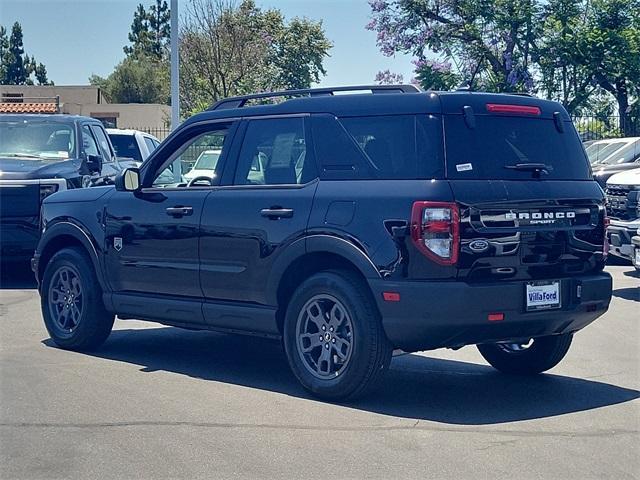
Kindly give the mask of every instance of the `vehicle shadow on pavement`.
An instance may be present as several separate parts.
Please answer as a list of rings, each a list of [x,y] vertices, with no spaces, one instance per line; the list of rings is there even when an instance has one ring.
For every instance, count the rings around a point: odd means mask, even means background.
[[[611,294],[616,297],[624,299],[633,301],[640,302],[640,288],[636,287],[629,287],[625,288],[614,289]]]
[[[37,288],[36,280],[28,262],[0,262],[0,289],[33,289]]]
[[[501,374],[486,365],[424,357],[419,355],[405,355],[393,359],[391,369],[378,392],[363,400],[346,404],[352,408],[400,417],[463,425],[496,424],[559,415],[602,407],[629,401],[640,397],[639,391],[592,380],[548,374],[528,378]],[[97,357],[140,365],[142,372],[166,371],[201,379],[245,386],[305,398],[311,398],[299,385],[290,371],[283,351],[279,343],[271,340],[203,332],[194,332],[168,327],[121,330],[115,330],[101,349],[90,354]],[[45,344],[52,345],[48,339]]]

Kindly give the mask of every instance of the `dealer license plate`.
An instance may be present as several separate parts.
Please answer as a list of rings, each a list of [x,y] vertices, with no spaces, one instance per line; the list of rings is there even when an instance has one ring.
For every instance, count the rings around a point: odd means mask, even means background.
[[[531,282],[526,285],[526,307],[527,311],[531,311],[549,309],[556,309],[561,307],[560,292],[560,282],[556,281],[548,281],[544,282]]]

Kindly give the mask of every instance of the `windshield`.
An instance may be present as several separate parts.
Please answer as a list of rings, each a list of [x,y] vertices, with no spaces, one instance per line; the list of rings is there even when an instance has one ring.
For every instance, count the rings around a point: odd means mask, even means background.
[[[447,168],[448,177],[454,179],[481,179],[526,180],[531,178],[536,165],[544,166],[545,175],[540,178],[555,180],[587,180],[591,178],[583,147],[570,122],[566,122],[564,133],[559,132],[553,120],[549,119],[506,116],[476,115],[476,128],[468,128],[462,115],[447,115],[445,119]]]
[[[73,156],[75,148],[75,137],[72,124],[68,124],[52,121],[39,121],[0,121],[0,156],[22,158],[26,159],[65,160]]]
[[[109,134],[109,137],[116,153],[117,157],[131,158],[142,163],[142,156],[139,148],[134,136],[132,135]]]
[[[193,170],[215,170],[216,165],[220,155],[220,151],[204,151],[197,160],[194,166]]]
[[[628,143],[622,148],[615,150],[609,155],[606,157],[602,157],[601,161],[597,162],[597,165],[614,165],[632,162],[640,156],[640,140],[634,141],[636,142]]]
[[[592,164],[597,164],[605,160],[612,154],[623,147],[628,144],[622,140],[617,142],[611,142],[594,144],[587,149],[587,153],[589,160]]]

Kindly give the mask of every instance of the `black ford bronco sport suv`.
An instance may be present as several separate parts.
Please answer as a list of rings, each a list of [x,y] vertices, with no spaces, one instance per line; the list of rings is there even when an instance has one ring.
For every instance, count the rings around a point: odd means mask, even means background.
[[[410,86],[375,86],[281,92],[226,99],[186,121],[137,169],[126,169],[114,186],[59,192],[43,201],[43,234],[31,265],[38,279],[45,325],[57,346],[81,351],[99,346],[109,335],[115,317],[144,319],[180,327],[281,338],[293,373],[306,389],[327,400],[353,398],[370,390],[387,370],[393,350],[415,351],[476,344],[487,362],[505,373],[534,374],[553,368],[567,353],[573,334],[606,312],[611,298],[612,278],[603,271],[606,255],[604,194],[591,175],[589,164],[571,120],[560,104],[525,96],[462,92],[424,93]],[[182,160],[207,150],[221,151],[210,173],[184,182],[178,170]],[[281,100],[278,104],[263,104],[268,96]]]

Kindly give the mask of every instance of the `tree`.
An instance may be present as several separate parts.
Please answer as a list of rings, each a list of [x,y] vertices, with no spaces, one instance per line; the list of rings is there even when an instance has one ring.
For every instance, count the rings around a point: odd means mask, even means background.
[[[53,84],[47,79],[46,68],[42,63],[37,63],[34,58],[25,53],[23,42],[23,34],[21,25],[16,21],[12,27],[10,36],[7,40],[6,29],[0,26],[0,57],[2,65],[0,69],[0,84],[19,85],[33,85],[34,81],[31,77],[32,73],[35,73],[36,79],[40,85],[44,85]]]
[[[326,38],[321,23],[295,18],[287,23],[279,10],[273,9],[263,11],[251,0],[245,0],[238,4],[227,0],[193,0],[188,6],[182,31],[180,43],[182,111],[193,112],[201,110],[220,98],[258,91],[308,87],[319,80],[324,73],[323,61],[332,45]]]
[[[382,85],[386,85],[403,84],[404,79],[402,74],[394,73],[388,69],[386,70],[378,72],[374,80],[377,84]]]
[[[169,95],[169,71],[166,61],[156,61],[148,57],[128,57],[117,65],[114,71],[106,78],[93,75],[89,80],[91,84],[100,87],[111,103],[168,103]]]
[[[584,49],[589,53],[586,57],[587,65],[597,85],[614,97],[621,122],[621,130],[626,136],[632,132],[630,99],[640,95],[640,0],[593,0],[585,34],[581,41]]]
[[[391,56],[398,52],[413,54],[420,61],[425,61],[431,52],[436,54],[441,60],[450,62],[461,79],[468,84],[496,91],[529,91],[534,87],[531,66],[531,46],[536,35],[535,19],[539,9],[535,0],[497,0],[493,2],[482,1],[434,0],[370,0],[372,19],[367,28],[377,32],[377,43],[384,55]]]
[[[460,82],[488,91],[525,91],[539,94],[561,102],[571,114],[594,112],[604,115],[603,100],[608,96],[614,101],[625,134],[631,133],[630,117],[634,108],[640,110],[637,99],[640,94],[640,0],[498,0],[491,2],[480,0],[370,0],[372,19],[367,28],[377,32],[377,43],[384,55],[392,55],[399,51],[415,55],[416,75],[423,88],[448,89]]]
[[[155,4],[151,5],[147,11],[143,4],[139,4],[135,12],[130,32],[128,38],[132,45],[123,47],[123,49],[127,56],[147,56],[159,60],[166,57],[167,44],[170,38],[170,10],[165,0],[155,0]]]

